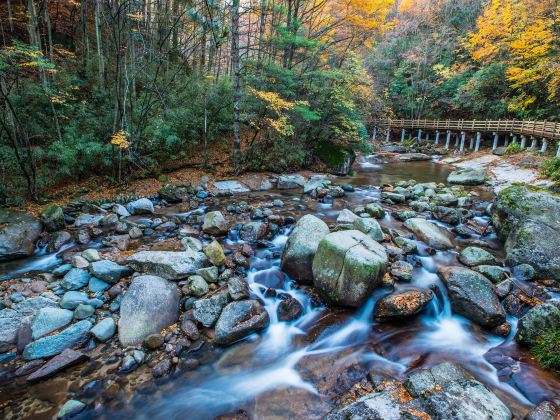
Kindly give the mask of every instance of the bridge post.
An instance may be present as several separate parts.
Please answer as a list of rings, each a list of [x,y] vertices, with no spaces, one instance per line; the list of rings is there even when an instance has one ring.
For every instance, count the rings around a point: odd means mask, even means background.
[[[481,139],[481,132],[477,132],[476,137],[475,153],[476,152],[478,152],[480,147]]]
[[[439,145],[440,132],[438,131],[436,131],[435,144],[435,145]]]
[[[547,147],[548,146],[547,139],[543,137],[542,140],[541,153],[546,153]]]
[[[537,148],[537,139],[533,136],[531,136],[531,144],[530,149],[531,151],[535,151]]]
[[[374,143],[377,139],[377,127],[374,127],[372,137],[372,141],[374,141]]]
[[[494,139],[492,149],[493,150],[494,150],[498,147],[499,139],[499,134],[495,132],[493,133]]]
[[[470,140],[469,149],[472,150],[474,146],[474,137],[471,133],[470,138]]]
[[[455,144],[454,149],[457,150],[458,150],[459,147],[459,143],[460,135],[461,134],[457,133],[455,139]]]
[[[422,137],[422,130],[420,129],[418,129],[418,143],[421,143]]]
[[[447,130],[446,141],[445,146],[445,150],[449,150],[451,135],[451,131],[449,130]]]
[[[429,133],[430,132],[426,131],[426,135],[425,137],[426,143],[429,143]]]
[[[521,141],[520,145],[521,149],[525,149],[526,147],[526,136],[524,135],[521,136]]]
[[[404,127],[401,132],[401,143],[404,143],[405,137],[405,132],[406,134]]]
[[[517,135],[513,135],[512,144],[516,144],[517,142]]]
[[[560,143],[559,141],[557,150],[556,154],[556,157],[560,157]]]
[[[390,127],[388,127],[386,137],[386,142],[389,143],[391,139],[391,131],[392,131]]]
[[[460,148],[460,152],[462,152],[464,151],[466,136],[466,134],[463,130],[461,133],[461,139]]]

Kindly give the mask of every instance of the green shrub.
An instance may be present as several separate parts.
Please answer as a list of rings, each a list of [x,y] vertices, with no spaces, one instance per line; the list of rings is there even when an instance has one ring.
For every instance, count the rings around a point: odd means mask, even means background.
[[[548,160],[544,163],[542,170],[543,174],[548,177],[555,181],[560,182],[560,157],[556,157]]]
[[[509,144],[505,152],[506,155],[512,155],[517,154],[523,151],[523,150],[518,142]]]
[[[547,369],[558,371],[560,371],[560,328],[553,328],[546,331],[539,336],[535,344],[532,346],[531,351],[541,366]]]

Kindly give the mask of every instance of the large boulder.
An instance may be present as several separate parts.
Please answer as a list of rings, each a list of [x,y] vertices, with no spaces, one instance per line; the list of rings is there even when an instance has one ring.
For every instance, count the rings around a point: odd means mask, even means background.
[[[294,189],[302,187],[305,185],[305,178],[301,175],[296,174],[292,175],[282,175],[278,177],[277,184],[277,188],[282,190],[287,189]]]
[[[154,213],[154,206],[151,200],[145,198],[141,198],[128,204],[127,207],[128,212],[133,215],[152,214]]]
[[[502,190],[496,198],[492,211],[492,220],[499,238],[506,241],[507,264],[511,265],[530,264],[536,271],[537,277],[560,280],[560,248],[555,245],[560,242],[560,227],[558,223],[560,219],[560,196],[529,186],[515,185]]]
[[[139,344],[149,335],[159,333],[164,329],[177,321],[179,314],[179,302],[180,296],[177,286],[161,277],[147,275],[137,277],[133,280],[121,303],[119,327],[119,340],[123,346]]]
[[[312,215],[305,215],[297,222],[295,227],[291,233],[285,246],[281,261],[281,268],[288,276],[297,281],[304,284],[311,284],[313,280],[313,274],[312,270],[313,260],[320,242],[323,237],[329,233],[329,229],[326,223]]]
[[[505,312],[501,306],[493,285],[489,280],[479,273],[463,267],[442,267],[438,272],[447,288],[451,302],[453,311],[470,319],[474,322],[484,327],[491,328],[495,327],[505,322]]]
[[[349,230],[328,234],[321,240],[314,258],[312,268],[315,286],[324,298],[334,304],[345,306],[356,307],[360,306],[376,287],[380,285],[387,268],[388,259],[385,249],[378,243],[365,234],[357,230]]]
[[[178,203],[183,201],[189,197],[189,194],[193,194],[196,192],[194,187],[191,185],[181,185],[177,186],[169,184],[167,184],[158,191],[159,196],[163,199],[170,203]]]
[[[485,183],[486,179],[486,172],[484,168],[480,167],[470,167],[468,168],[461,168],[456,170],[449,175],[447,181],[452,184],[469,185],[481,185]]]
[[[41,212],[40,219],[46,230],[50,232],[54,232],[65,228],[65,219],[63,211],[61,207],[56,204],[51,205]]]
[[[444,229],[434,223],[421,218],[410,218],[404,224],[404,226],[413,232],[419,240],[436,249],[445,250],[454,248],[454,246],[449,233]]]
[[[185,278],[193,274],[207,263],[207,258],[204,253],[194,251],[187,249],[181,252],[165,251],[144,251],[131,255],[126,261],[133,270],[143,273],[157,276],[172,280],[176,280]]]
[[[430,291],[425,291],[417,289],[413,289],[404,291],[391,293],[377,300],[374,311],[374,317],[376,321],[381,322],[391,321],[406,318],[412,316],[421,312],[432,299],[434,294]]]
[[[215,343],[224,345],[232,343],[245,337],[268,326],[270,321],[268,313],[258,301],[254,300],[243,300],[229,303],[222,311],[215,328]]]
[[[540,334],[550,329],[560,328],[560,299],[554,299],[536,306],[530,309],[518,322],[518,328],[515,336],[515,340],[523,345],[530,346],[535,343]]]
[[[5,261],[15,259],[32,255],[35,249],[35,245],[41,233],[41,223],[32,216],[26,213],[16,212],[8,210],[0,209],[0,261]]]
[[[205,233],[216,236],[226,235],[228,231],[227,223],[222,213],[218,211],[213,211],[205,214],[202,229]]]

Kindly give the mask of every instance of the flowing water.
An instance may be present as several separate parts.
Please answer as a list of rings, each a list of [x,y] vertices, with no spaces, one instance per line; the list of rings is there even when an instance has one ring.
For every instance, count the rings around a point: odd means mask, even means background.
[[[208,419],[242,409],[257,418],[322,418],[334,405],[339,396],[366,375],[402,379],[407,372],[418,367],[428,367],[444,361],[454,362],[470,371],[475,377],[495,391],[514,413],[523,414],[533,405],[541,400],[557,396],[560,392],[560,378],[537,367],[512,339],[517,320],[511,316],[512,332],[508,338],[495,336],[452,312],[445,288],[436,274],[438,266],[458,265],[456,250],[432,252],[426,248],[421,248],[418,255],[407,258],[415,266],[412,283],[394,285],[397,290],[412,287],[434,290],[435,297],[425,311],[417,318],[395,323],[378,324],[371,318],[375,301],[390,290],[380,289],[357,311],[322,307],[305,288],[298,287],[279,270],[280,256],[290,231],[286,230],[280,232],[266,248],[259,248],[251,259],[247,279],[252,294],[263,302],[272,322],[267,329],[225,349],[214,348],[193,352],[191,356],[200,362],[200,366],[182,373],[146,392],[136,393],[113,406],[104,407],[102,414],[108,418],[177,418]],[[356,186],[356,192],[347,195],[349,209],[368,200],[379,200],[379,185],[413,178],[421,182],[445,182],[449,171],[448,167],[432,162],[387,164],[368,156],[357,164],[357,174],[347,180]],[[297,210],[298,214],[313,213],[332,223],[341,209],[341,205],[320,203],[289,193],[283,193],[281,198],[288,202],[287,207],[305,203],[307,210]],[[277,306],[288,296],[297,299],[303,307],[303,315],[294,322],[278,321]],[[475,238],[487,242],[499,255],[502,251],[494,234]],[[402,225],[388,214],[380,223],[386,228],[402,230]],[[39,263],[46,265],[55,263],[54,258],[42,255],[29,263],[35,269]],[[227,240],[226,246],[235,247],[241,242],[234,237]],[[483,226],[490,220],[481,214],[476,222]],[[19,273],[31,266],[15,268]],[[531,284],[522,284],[530,291]]]

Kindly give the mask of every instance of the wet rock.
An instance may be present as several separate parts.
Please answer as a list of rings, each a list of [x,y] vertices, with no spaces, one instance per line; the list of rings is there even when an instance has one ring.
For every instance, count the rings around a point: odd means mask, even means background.
[[[332,182],[322,175],[314,175],[304,184],[303,189],[304,194],[310,194],[315,191],[319,189],[327,188]]]
[[[402,194],[391,192],[383,191],[381,194],[381,198],[385,200],[389,200],[395,203],[404,203],[406,202],[406,198],[404,194]]]
[[[39,310],[31,325],[32,333],[32,339],[36,340],[54,331],[65,327],[72,321],[73,317],[72,311],[53,307],[47,307]]]
[[[200,333],[196,325],[192,320],[188,319],[185,318],[182,322],[180,326],[181,331],[191,340],[194,341],[198,340],[200,337]]]
[[[143,234],[142,230],[138,227],[132,227],[128,232],[129,237],[132,239],[137,239],[142,237],[143,235]]]
[[[365,212],[371,216],[377,219],[379,219],[383,218],[385,214],[385,210],[378,204],[374,203],[370,203],[365,206]]]
[[[119,339],[122,345],[126,346],[141,343],[145,337],[151,334],[158,333],[163,329],[176,322],[179,314],[179,293],[176,285],[160,277],[145,275],[134,278],[122,301],[120,309],[119,334]]]
[[[290,189],[294,189],[302,187],[305,185],[305,178],[297,173],[293,175],[282,175],[278,177],[277,184],[277,188],[281,190]]]
[[[172,367],[171,361],[169,359],[165,359],[161,361],[152,369],[152,374],[154,378],[160,378],[169,375],[171,371]]]
[[[490,264],[494,262],[495,260],[494,256],[485,250],[477,247],[467,247],[460,253],[459,260],[464,264],[470,267],[479,265]]]
[[[89,262],[93,262],[98,261],[101,259],[99,253],[96,249],[91,249],[91,248],[85,250],[81,252],[81,256],[87,260]]]
[[[484,327],[491,328],[495,327],[505,322],[505,312],[501,306],[491,282],[479,273],[462,267],[441,267],[438,273],[447,287],[451,302],[453,311],[470,319],[476,323]]]
[[[72,241],[72,237],[69,232],[65,231],[60,231],[54,233],[50,235],[48,246],[48,251],[52,252],[60,250],[64,245]]]
[[[149,350],[155,350],[160,348],[164,343],[164,337],[160,334],[149,334],[143,341],[143,346]]]
[[[450,184],[469,185],[481,185],[485,183],[486,179],[486,172],[484,168],[480,167],[472,167],[470,168],[461,168],[456,170],[449,175],[447,180]]]
[[[417,241],[403,237],[395,237],[394,240],[395,244],[400,248],[407,254],[417,253],[418,249],[418,245]]]
[[[144,251],[134,254],[127,259],[127,262],[133,270],[171,280],[176,280],[188,277],[204,266],[207,260],[204,253],[187,250],[182,252],[162,251]]]
[[[53,358],[43,366],[27,377],[27,382],[32,382],[46,379],[53,376],[67,368],[83,362],[84,361],[89,359],[89,357],[82,353],[71,349],[65,349],[63,352]]]
[[[222,292],[216,294],[209,298],[196,301],[193,305],[193,317],[204,326],[208,328],[212,326],[218,319],[224,307],[229,301],[228,293]]]
[[[433,298],[433,293],[430,291],[425,291],[416,289],[400,292],[396,292],[383,297],[377,300],[374,311],[375,320],[379,322],[386,322],[406,318],[414,315],[422,311],[425,307]]]
[[[65,419],[73,417],[81,412],[85,409],[86,405],[80,401],[76,400],[68,400],[62,407],[59,412],[57,417],[61,419]]]
[[[370,218],[357,218],[354,223],[354,228],[364,233],[374,240],[380,242],[386,239],[381,228],[379,224],[376,219]]]
[[[117,215],[113,213],[107,213],[101,220],[100,218],[99,225],[100,227],[113,228],[119,223],[119,220]]]
[[[86,304],[81,304],[76,307],[76,308],[74,312],[74,319],[76,319],[80,320],[88,318],[94,314],[95,313],[95,309],[92,305]]]
[[[154,208],[153,204],[149,199],[145,198],[140,199],[132,202],[127,205],[127,209],[130,214],[135,215],[154,214]]]
[[[42,228],[40,222],[27,213],[14,212],[9,210],[0,209],[0,261],[6,261],[32,255],[35,249],[35,245],[39,237]]]
[[[187,283],[186,290],[187,294],[199,297],[204,296],[209,291],[208,285],[204,278],[198,275],[194,275],[189,277]]]
[[[65,293],[59,303],[59,306],[64,309],[74,310],[78,305],[87,302],[89,298],[85,293],[76,291],[70,291]]]
[[[192,237],[186,237],[181,240],[182,244],[187,251],[189,249],[195,252],[199,252],[203,251],[203,247],[202,243],[199,239]]]
[[[516,289],[509,293],[503,302],[504,309],[506,310],[508,314],[512,315],[519,318],[526,314],[531,308],[540,303],[539,299],[534,299],[527,296],[520,290]]]
[[[238,300],[245,299],[249,298],[249,291],[248,286],[245,280],[241,278],[237,277],[233,277],[228,280],[228,292],[232,300]]]
[[[300,302],[296,299],[292,297],[283,300],[278,304],[277,313],[279,321],[292,321],[297,319],[301,316],[303,312],[303,308]]]
[[[131,274],[131,270],[126,266],[122,266],[110,260],[100,260],[92,263],[90,267],[90,271],[92,275],[110,284],[114,284],[127,275]]]
[[[551,401],[541,401],[525,418],[525,420],[557,420],[560,416],[560,409],[557,404]]]
[[[358,307],[371,293],[380,284],[387,267],[388,258],[385,249],[378,243],[360,231],[354,230],[329,233],[320,242],[313,263],[314,286],[320,292],[323,297],[332,303],[345,306]]]
[[[213,283],[217,282],[219,275],[219,271],[217,267],[213,266],[214,267],[209,267],[200,269],[196,271],[196,274],[202,277],[205,281],[209,283]]]
[[[136,360],[132,355],[128,355],[123,358],[123,359],[119,368],[118,373],[123,374],[129,373],[135,370],[139,365],[139,364]]]
[[[418,216],[417,212],[410,210],[402,210],[404,211],[399,211],[395,213],[395,218],[403,222],[409,219],[414,218]]]
[[[508,279],[501,282],[496,285],[496,293],[498,297],[503,299],[503,298],[507,296],[511,290],[513,286],[513,282],[509,279]]]
[[[304,284],[310,284],[313,279],[313,274],[312,270],[313,260],[320,242],[329,232],[327,224],[313,215],[304,215],[297,223],[289,237],[283,252],[281,262],[281,270],[293,279]]]
[[[494,328],[490,331],[494,334],[503,337],[508,337],[511,331],[511,324],[508,322],[506,322]]]
[[[359,217],[351,211],[347,209],[343,209],[339,214],[336,221],[337,224],[353,224],[356,220]]]
[[[92,326],[91,322],[84,320],[74,324],[57,334],[44,337],[27,345],[23,353],[24,360],[31,360],[53,356],[62,353],[65,349],[78,347],[84,344],[89,337]]]
[[[265,238],[268,230],[266,224],[261,222],[251,222],[245,224],[240,231],[240,236],[242,240],[249,242],[255,242],[258,240]]]
[[[513,273],[512,273],[514,278],[526,281],[530,281],[531,280],[536,276],[536,272],[535,270],[531,265],[527,264],[522,264],[515,266],[513,269]]]
[[[60,282],[60,286],[66,290],[79,290],[87,285],[91,276],[88,271],[80,268],[72,268],[64,277]]]
[[[411,281],[413,272],[413,266],[409,263],[405,261],[395,261],[391,266],[390,271],[391,275],[401,280],[406,281]]]
[[[189,198],[189,194],[194,194],[195,190],[192,186],[188,185],[189,186],[178,186],[167,184],[158,191],[158,194],[161,198],[169,203],[179,203]]]
[[[226,260],[225,254],[224,253],[222,247],[218,241],[214,240],[204,248],[204,252],[209,262],[215,266],[220,266],[224,264]]]
[[[543,303],[532,308],[519,320],[517,331],[515,335],[515,340],[523,345],[530,346],[535,343],[539,335],[549,329],[560,328],[560,299],[552,299],[547,302]]]
[[[462,209],[458,209],[442,206],[434,206],[431,210],[434,218],[442,222],[452,225],[456,225],[460,223],[468,211]]]
[[[221,236],[227,234],[228,230],[227,223],[222,213],[218,211],[213,211],[205,214],[202,229],[205,233],[215,236]]]
[[[91,329],[91,333],[97,340],[101,342],[105,342],[115,335],[116,329],[116,325],[113,318],[109,317],[104,319],[99,322]]]
[[[494,283],[498,283],[507,278],[508,274],[507,270],[503,268],[498,266],[488,265],[480,265],[474,268],[474,269],[482,274],[489,279]]]
[[[87,213],[82,213],[75,221],[74,225],[77,229],[78,228],[85,226],[98,226],[99,222],[103,217],[102,215],[94,215]]]
[[[110,288],[110,285],[107,283],[94,277],[91,277],[88,284],[88,291],[94,293],[104,292],[106,290]]]
[[[54,232],[65,228],[66,224],[65,221],[65,217],[63,211],[61,207],[55,204],[51,205],[41,212],[40,216],[40,220],[46,230],[50,232]]]
[[[445,250],[454,248],[454,246],[447,231],[433,223],[421,218],[413,218],[408,220],[403,224],[416,235],[418,239],[424,242],[435,249]]]
[[[247,336],[268,326],[269,322],[269,318],[268,314],[262,305],[257,300],[244,300],[230,303],[224,307],[216,324],[215,331],[215,343],[224,345],[230,344]]]

